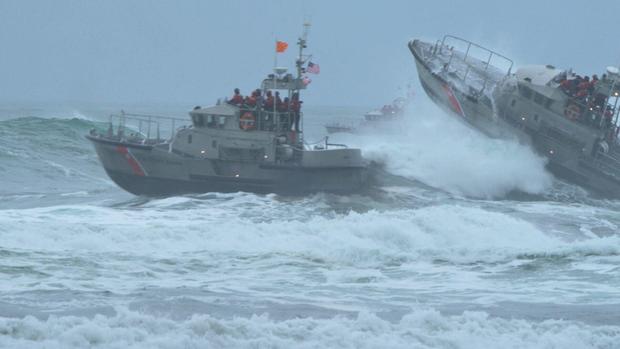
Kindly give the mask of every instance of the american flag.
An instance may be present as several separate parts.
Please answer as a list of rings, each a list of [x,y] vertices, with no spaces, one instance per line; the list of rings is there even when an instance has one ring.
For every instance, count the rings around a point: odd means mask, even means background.
[[[306,71],[309,73],[315,74],[319,74],[320,72],[320,68],[319,64],[315,64],[311,62],[309,62]]]
[[[312,81],[308,76],[304,76],[302,80],[303,84],[306,85],[310,84]]]

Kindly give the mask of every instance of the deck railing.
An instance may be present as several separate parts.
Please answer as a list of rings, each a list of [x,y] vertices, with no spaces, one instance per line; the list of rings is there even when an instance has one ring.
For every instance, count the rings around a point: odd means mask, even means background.
[[[489,78],[488,71],[492,61],[495,57],[499,58],[509,64],[505,74],[506,78],[511,75],[514,64],[514,62],[509,58],[497,52],[465,39],[451,35],[445,35],[441,41],[437,41],[433,49],[433,56],[438,53],[443,54],[444,48],[448,47],[446,42],[453,41],[464,43],[466,47],[463,58],[458,57],[453,49],[451,50],[449,59],[447,63],[448,67],[450,67],[454,59],[460,59],[467,67],[466,71],[461,79],[465,82],[471,70],[480,69],[476,67],[471,63],[467,61],[470,56],[470,51],[472,47],[478,48],[488,54],[486,61],[483,59],[477,58],[479,61],[484,62],[484,68],[480,71],[484,77],[483,85],[479,92],[480,94],[486,89]]]
[[[511,74],[514,63],[511,59],[497,52],[475,43],[465,39],[451,35],[445,35],[441,42],[442,47],[446,45],[446,40],[449,39],[458,41],[467,44],[467,47],[463,61],[467,63],[467,58],[469,57],[469,53],[472,46],[480,49],[484,51],[489,54],[485,64],[485,71],[487,71],[493,57],[498,57],[506,61],[510,65],[505,75],[509,75]],[[453,51],[450,59],[452,59],[454,55]]]
[[[127,113],[122,111],[117,114],[111,114],[109,118],[109,127],[107,133],[107,137],[114,138],[119,140],[139,143],[144,144],[154,144],[168,142],[172,140],[178,128],[178,124],[186,128],[190,121],[186,119],[176,118],[167,116],[143,114]]]

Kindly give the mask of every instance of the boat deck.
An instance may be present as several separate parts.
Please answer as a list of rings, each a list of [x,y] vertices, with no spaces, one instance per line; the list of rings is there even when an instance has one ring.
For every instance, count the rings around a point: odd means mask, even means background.
[[[509,75],[512,68],[512,61],[505,57],[475,44],[456,38],[457,43],[467,43],[467,49],[463,52],[454,47],[449,45],[450,41],[446,40],[454,37],[447,37],[442,41],[432,44],[418,41],[416,44],[419,49],[420,55],[433,73],[446,77],[451,82],[460,90],[469,94],[479,95],[485,92],[492,91],[496,84]],[[474,55],[470,51],[472,44],[479,48],[488,55],[485,60]],[[507,70],[491,64],[498,60],[498,56],[503,65],[508,65]]]

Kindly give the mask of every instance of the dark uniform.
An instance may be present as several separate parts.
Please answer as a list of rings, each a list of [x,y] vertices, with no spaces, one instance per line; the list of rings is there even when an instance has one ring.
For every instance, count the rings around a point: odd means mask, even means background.
[[[290,109],[293,115],[294,121],[294,131],[299,132],[300,113],[301,105],[302,101],[299,100],[299,96],[296,92],[292,97],[292,99],[290,103]]]

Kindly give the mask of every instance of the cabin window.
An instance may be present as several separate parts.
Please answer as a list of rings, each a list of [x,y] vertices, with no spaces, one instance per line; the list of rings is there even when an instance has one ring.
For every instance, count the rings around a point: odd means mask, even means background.
[[[207,127],[213,128],[217,126],[216,125],[215,119],[213,115],[208,115],[207,118]]]
[[[193,115],[193,122],[195,127],[204,127],[204,120],[203,115]]]
[[[545,106],[547,109],[551,109],[551,108],[553,104],[553,100],[549,98],[547,98],[545,105]]]
[[[514,107],[516,103],[516,101],[514,98],[511,102],[511,107]]]
[[[519,91],[522,97],[527,99],[531,99],[533,91],[529,88],[521,85],[519,85]]]
[[[214,140],[212,142],[212,148],[217,148],[217,142],[218,141]]]
[[[574,138],[568,134],[558,129],[551,128],[546,129],[546,133],[553,141],[558,142],[576,149],[582,149],[586,145]]]
[[[227,160],[246,161],[255,161],[259,160],[263,158],[265,153],[264,149],[253,149],[235,148],[221,147],[220,149],[222,158]]]
[[[537,123],[539,118],[538,114],[536,114],[534,115],[534,119]]]
[[[190,133],[187,138],[188,145],[189,144],[193,143],[192,142],[192,136]]]

